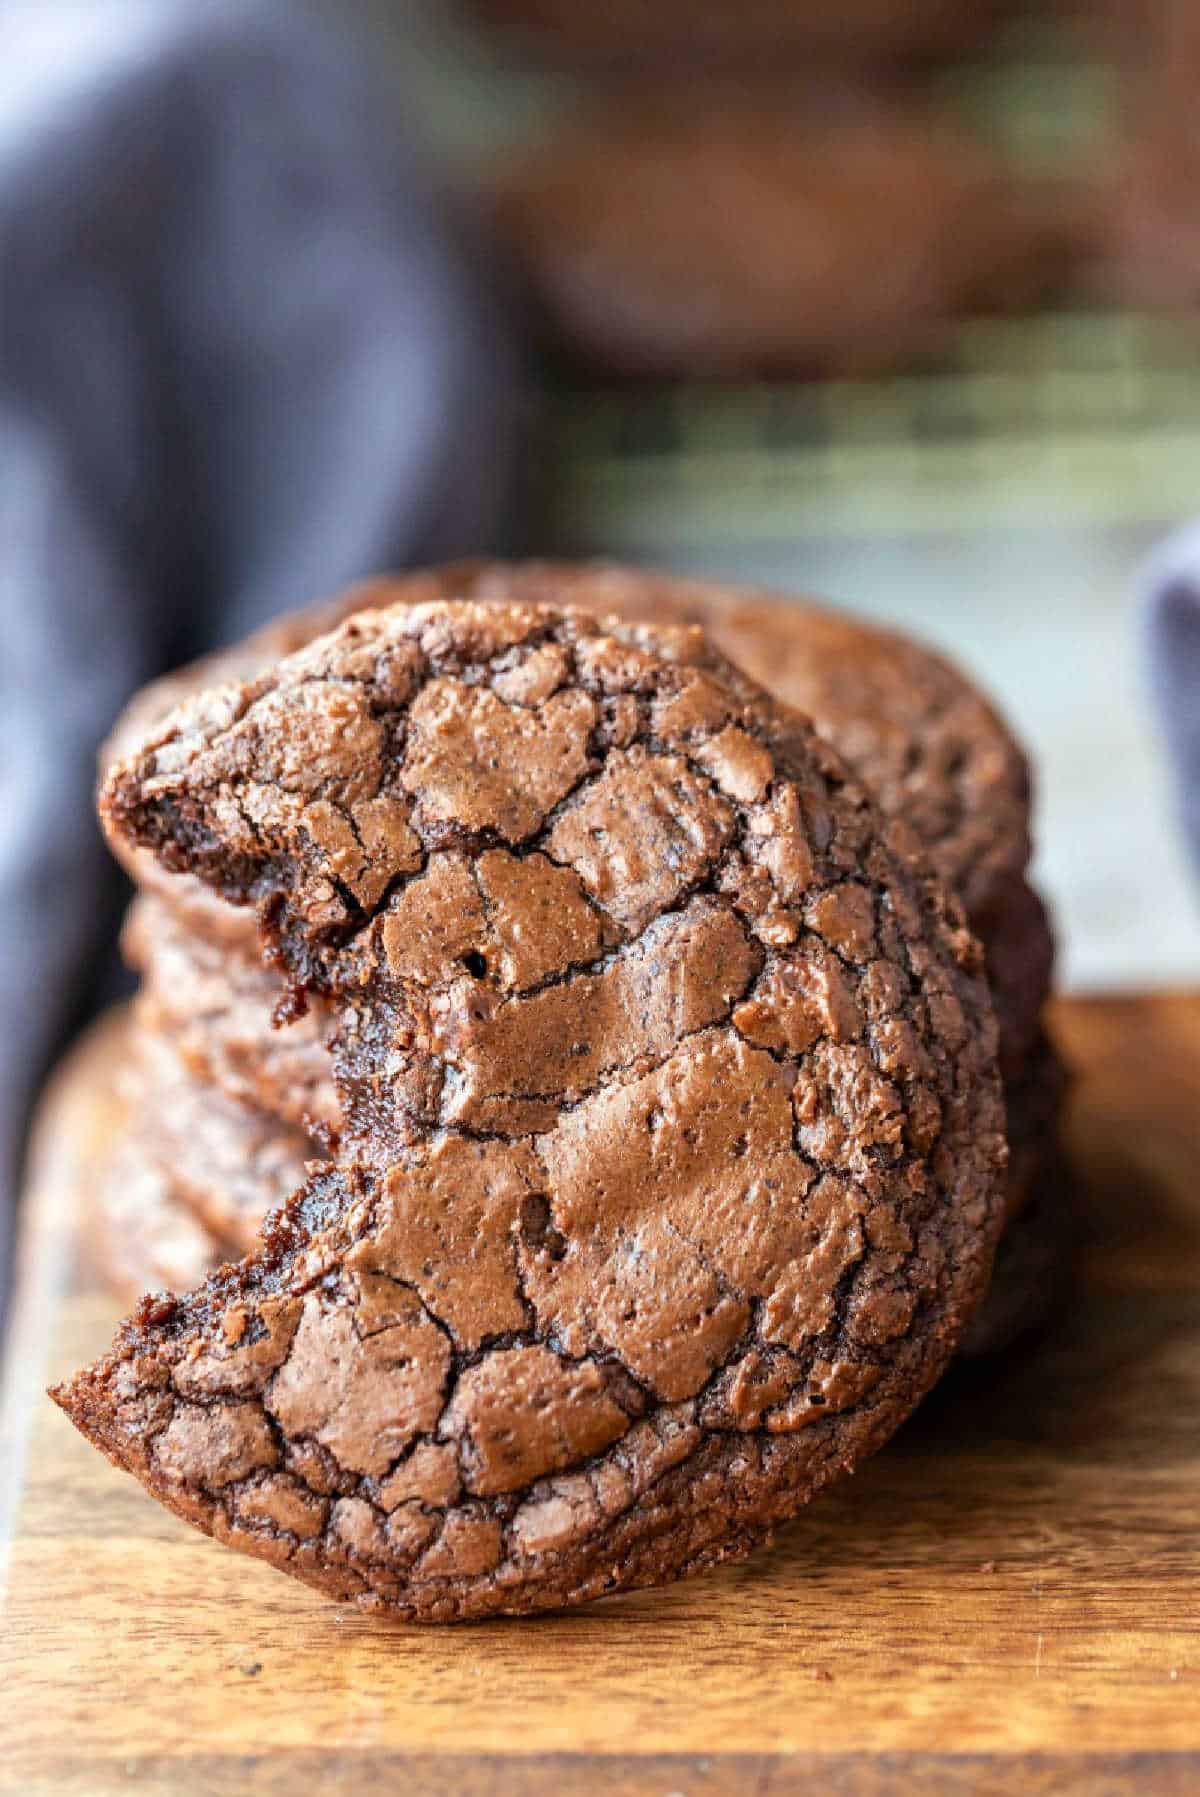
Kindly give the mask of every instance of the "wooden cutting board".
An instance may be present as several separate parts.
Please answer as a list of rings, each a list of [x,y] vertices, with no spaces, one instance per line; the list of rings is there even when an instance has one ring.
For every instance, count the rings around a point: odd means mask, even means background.
[[[782,1532],[776,1549],[693,1582],[546,1619],[426,1630],[361,1617],[187,1530],[87,1447],[41,1391],[107,1341],[116,1308],[88,1276],[77,1227],[111,1120],[104,1089],[124,1021],[101,1023],[57,1076],[40,1118],[7,1376],[2,1451],[7,1492],[8,1580],[0,1637],[0,1791],[85,1794],[311,1793],[615,1794],[882,1793],[1200,1793],[1200,996],[1061,1003],[1053,1030],[1078,1075],[1068,1127],[1078,1265],[1059,1323],[1044,1339],[988,1371],[955,1375],[882,1456]]]

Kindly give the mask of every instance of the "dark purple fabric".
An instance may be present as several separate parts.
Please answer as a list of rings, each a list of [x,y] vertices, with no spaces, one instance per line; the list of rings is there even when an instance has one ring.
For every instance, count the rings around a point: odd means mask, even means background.
[[[382,97],[353,45],[316,29],[298,4],[172,4],[170,0],[11,0],[5,8],[0,86],[0,1239],[10,1215],[25,1117],[49,1058],[88,1003],[110,950],[116,889],[91,816],[94,750],[130,689],[169,662],[376,570],[496,546],[512,486],[520,408],[518,362],[488,274],[470,256],[409,133],[402,94]]]

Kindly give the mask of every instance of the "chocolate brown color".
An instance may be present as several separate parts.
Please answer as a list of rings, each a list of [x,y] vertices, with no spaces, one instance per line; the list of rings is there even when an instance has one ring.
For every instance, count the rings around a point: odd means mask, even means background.
[[[147,1026],[136,1014],[130,1036],[131,1053],[123,1084],[141,1150],[168,1183],[172,1198],[190,1211],[231,1258],[254,1250],[266,1216],[304,1183],[312,1164],[325,1159],[320,1142],[280,1123],[275,1116],[232,1099],[194,1075],[169,1040]],[[190,1286],[159,1279],[139,1288],[139,1292],[167,1283],[177,1290]]]
[[[997,713],[953,665],[903,636],[832,611],[734,588],[616,567],[528,563],[520,566],[471,564],[374,584],[341,603],[287,616],[247,642],[148,688],[133,702],[115,733],[110,760],[202,685],[259,672],[273,657],[296,650],[356,603],[375,605],[457,591],[493,601],[568,599],[591,610],[662,622],[701,624],[730,658],[815,719],[824,734],[856,762],[892,816],[906,821],[945,877],[968,902],[970,923],[982,940],[999,1021],[1010,1143],[1006,1215],[1015,1220],[1046,1182],[1064,1084],[1061,1068],[1039,1034],[1054,950],[1044,909],[1027,883],[1029,776],[1025,758]],[[316,1110],[326,1130],[337,1127],[336,1100],[313,1107],[312,1091],[330,1087],[324,1049],[308,1021],[309,1045],[268,1029],[267,1018],[285,996],[281,977],[259,965],[253,915],[224,903],[192,876],[166,873],[150,853],[117,846],[154,897],[141,899],[128,927],[132,958],[148,977],[142,1017],[172,1033],[194,1073],[245,1103],[265,1106],[293,1123]],[[228,1236],[232,1214],[242,1219],[234,1238],[249,1250],[278,1191],[268,1185],[243,1211],[246,1182],[230,1190],[230,1168],[246,1162],[245,1123],[224,1133],[225,1153],[194,1151],[205,1138],[199,1113],[208,1101],[214,1121],[228,1109],[194,1084],[189,1101],[169,1084],[154,1100],[159,1162],[179,1174],[175,1190]],[[1008,1253],[971,1339],[995,1345],[1007,1330],[996,1319],[1021,1311],[1014,1288],[1031,1256]],[[282,1131],[274,1153],[296,1161]]]
[[[287,997],[279,972],[261,962],[254,937],[254,915],[220,903],[211,906],[218,932],[215,937],[187,926],[173,905],[154,892],[146,892],[131,905],[121,938],[125,959],[143,978],[138,1003],[139,1023],[147,1033],[164,1036],[192,1076],[240,1104],[269,1113],[291,1127],[323,1137],[340,1126],[340,1106],[332,1078],[326,1038],[331,1023],[318,997],[285,1028],[276,1027],[275,1016]],[[225,916],[234,916],[247,934],[236,937]]]
[[[968,134],[935,117],[873,107],[821,119],[808,104],[687,88],[670,96],[656,88],[645,102],[627,99],[520,154],[498,175],[494,195],[495,227],[553,340],[577,363],[618,377],[697,378],[865,371],[944,350],[966,314],[1011,310],[1040,296],[1059,259],[1057,212]]]
[[[131,1065],[122,1081],[129,1113],[117,1146],[88,1193],[91,1253],[104,1280],[128,1304],[152,1289],[187,1290],[222,1262],[255,1252],[266,1216],[305,1178],[305,1162],[323,1159],[321,1147],[288,1131],[274,1119],[228,1100],[190,1074],[168,1043],[142,1026],[130,1031]],[[1010,1153],[1006,1182],[1005,1226],[988,1291],[959,1346],[960,1357],[994,1356],[1048,1317],[1060,1283],[1066,1233],[1060,1193],[1063,1177],[1056,1148],[1056,1123],[1062,1087],[1062,1072],[1048,1043],[1034,1057],[1024,1080],[1007,1094],[1007,1131]]]
[[[561,61],[619,65],[659,58],[673,67],[687,61],[766,57],[774,62],[787,53],[854,64],[968,51],[987,41],[997,22],[1014,9],[1008,0],[787,0],[610,0],[604,5],[581,5],[578,0],[471,0],[480,20],[511,35],[520,43]]]
[[[999,1245],[988,1296],[966,1330],[959,1349],[960,1362],[974,1362],[1007,1352],[1023,1338],[1050,1325],[1067,1282],[1070,1266],[1068,1217],[1061,1192],[1067,1178],[1060,1162],[1050,1155],[1041,1169],[1037,1199],[1007,1226]]]
[[[124,1303],[136,1304],[147,1290],[188,1290],[217,1269],[224,1261],[236,1258],[238,1249],[220,1241],[179,1197],[170,1176],[149,1150],[144,1135],[127,1119],[116,1145],[97,1167],[88,1191],[83,1236],[91,1260],[105,1283]]]
[[[1024,878],[1029,856],[1030,775],[1027,760],[998,711],[950,661],[901,634],[814,604],[713,582],[687,580],[609,564],[477,563],[370,583],[335,603],[283,617],[245,642],[143,689],[124,712],[102,757],[105,766],[122,757],[177,704],[207,686],[254,676],[356,610],[449,598],[567,604],[655,623],[699,624],[722,653],[785,702],[808,714],[963,902],[984,947],[1000,1026],[1002,1063],[1007,1079],[1018,1080],[1036,1044],[1052,966],[1053,943],[1044,907]],[[189,875],[167,870],[148,852],[112,838],[114,849],[141,885],[162,895],[187,928],[218,943],[240,942],[250,955],[256,953],[252,921]]]
[[[476,599],[570,603],[590,611],[659,623],[699,625],[727,658],[781,700],[805,714],[859,773],[884,811],[906,829],[915,851],[926,855],[963,904],[988,953],[1005,1053],[1015,1074],[1037,1039],[1040,1012],[1048,987],[1053,945],[1044,908],[1024,879],[1030,855],[1031,775],[1026,757],[997,710],[951,661],[900,633],[820,606],[708,581],[695,581],[607,564],[587,566],[532,562],[510,566],[479,564],[444,570],[445,588]],[[370,602],[404,588],[382,583],[363,592]]]
[[[992,1015],[977,945],[939,882],[910,856],[834,752],[686,631],[602,630],[589,619],[545,607],[461,604],[397,609],[356,619],[257,681],[194,700],[109,774],[102,801],[108,828],[257,913],[295,1002],[317,991],[334,1014],[333,1064],[345,1125],[337,1159],[269,1221],[260,1253],[183,1299],[147,1300],[105,1358],[54,1393],[85,1433],[181,1516],[331,1592],[428,1620],[533,1610],[676,1576],[748,1550],[818,1490],[884,1441],[944,1366],[984,1290],[1002,1218],[1003,1126]]]

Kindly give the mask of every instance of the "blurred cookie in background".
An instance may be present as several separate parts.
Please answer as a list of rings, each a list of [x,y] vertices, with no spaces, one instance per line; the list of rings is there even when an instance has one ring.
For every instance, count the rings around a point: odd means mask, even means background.
[[[495,225],[557,351],[595,371],[622,377],[705,377],[863,372],[940,351],[963,316],[1018,308],[1039,299],[1056,277],[1063,247],[1057,207],[1009,171],[984,143],[935,114],[864,102],[824,109],[788,100],[773,86],[760,95],[720,85],[664,95],[638,91],[513,160],[496,180]]]
[[[1107,204],[1096,207],[1099,249],[1097,281],[1104,297],[1145,308],[1172,313],[1191,312],[1200,304],[1200,217],[1196,197],[1200,184],[1200,125],[1178,113],[1163,117],[1149,106],[1140,121],[1133,123],[1115,166]]]
[[[1200,214],[1195,197],[1200,183],[1200,127],[1196,122],[1195,95],[1200,72],[1200,7],[1195,0],[1113,0],[1098,10],[1099,46],[1113,57],[1117,79],[1115,133],[1094,173],[1088,222],[1092,241],[1091,286],[1101,301],[1168,313],[1190,313],[1200,302]]]
[[[1072,11],[1077,28],[1086,32],[1092,43],[1113,53],[1125,72],[1184,70],[1200,51],[1200,11],[1193,0],[1106,0],[1101,4],[1088,6],[1084,0],[1078,0]]]
[[[732,60],[792,53],[854,63],[966,53],[987,45],[999,23],[1019,9],[1015,0],[879,0],[697,0],[613,0],[603,5],[587,5],[584,0],[472,0],[471,12],[519,48],[561,63],[613,65],[657,59]]]

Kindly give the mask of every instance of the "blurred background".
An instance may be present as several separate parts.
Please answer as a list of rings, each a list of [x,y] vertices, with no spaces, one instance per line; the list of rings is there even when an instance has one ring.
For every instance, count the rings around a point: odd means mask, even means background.
[[[1184,982],[1200,972],[1197,901],[1148,692],[1135,615],[1139,572],[1152,545],[1200,508],[1200,136],[1195,120],[1200,12],[1189,0],[712,0],[708,5],[672,0],[478,0],[424,13],[429,128],[491,220],[536,332],[541,394],[533,451],[532,543],[540,553],[611,556],[827,596],[947,647],[998,699],[1034,750],[1040,777],[1039,878],[1060,919],[1062,981],[1085,988]],[[374,0],[363,17],[404,58],[395,8]]]
[[[1188,699],[1188,652],[1199,659],[1186,544],[1155,572],[1150,551],[1200,510],[1200,6],[1179,0],[289,0],[8,0],[0,100],[0,1003],[8,1020],[0,1149],[13,1167],[31,1094],[68,1030],[112,985],[119,890],[90,819],[94,751],[129,691],[170,664],[377,569],[476,551],[608,557],[827,597],[944,646],[981,680],[1031,746],[1040,784],[1037,877],[1058,918],[1063,984],[1085,990],[1188,984],[1200,977],[1195,880],[1183,824],[1200,699]],[[1182,601],[1148,623],[1150,588]]]

